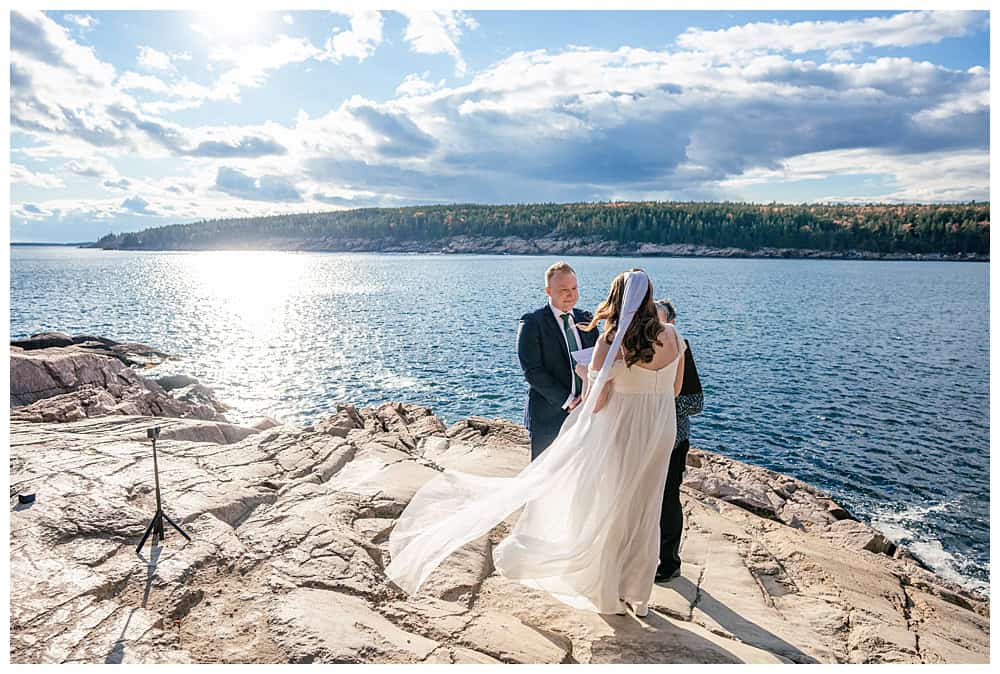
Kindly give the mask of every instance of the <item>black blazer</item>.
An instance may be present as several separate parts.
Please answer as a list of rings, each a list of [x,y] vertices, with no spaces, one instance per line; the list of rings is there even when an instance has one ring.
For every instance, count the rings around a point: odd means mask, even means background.
[[[693,355],[689,342],[685,339],[686,348],[684,356],[685,360],[683,379],[681,390],[676,399],[676,406],[679,424],[684,417],[700,414],[703,410],[704,400],[703,391]]]
[[[517,348],[519,361],[529,386],[525,425],[530,429],[540,429],[555,424],[561,425],[567,414],[562,408],[571,392],[574,362],[570,357],[562,327],[547,304],[542,308],[521,317],[517,334]],[[583,349],[594,346],[598,337],[597,329],[588,332],[581,329],[581,325],[591,322],[592,314],[575,308],[573,314]]]

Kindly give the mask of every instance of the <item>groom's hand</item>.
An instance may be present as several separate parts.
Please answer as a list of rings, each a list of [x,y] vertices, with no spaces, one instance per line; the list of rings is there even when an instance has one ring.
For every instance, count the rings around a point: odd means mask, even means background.
[[[572,411],[576,407],[582,402],[582,396],[578,396],[572,401],[571,401],[567,407],[567,411]]]

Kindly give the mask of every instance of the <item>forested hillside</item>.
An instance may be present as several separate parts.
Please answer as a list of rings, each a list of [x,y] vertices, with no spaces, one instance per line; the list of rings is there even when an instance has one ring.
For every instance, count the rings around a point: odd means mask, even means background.
[[[813,249],[831,251],[857,250],[884,253],[989,253],[989,203],[926,205],[850,205],[647,202],[608,202],[602,203],[490,205],[464,204],[393,208],[371,208],[342,211],[200,221],[101,237],[95,247],[134,249],[178,249],[205,248],[278,239],[329,240],[435,241],[457,236],[518,237],[531,239],[549,235],[599,238],[607,241],[664,244],[681,243],[752,250],[764,247]]]

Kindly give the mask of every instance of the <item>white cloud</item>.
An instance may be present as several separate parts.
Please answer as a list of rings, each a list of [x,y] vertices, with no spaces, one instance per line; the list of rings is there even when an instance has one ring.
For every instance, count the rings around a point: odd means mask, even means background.
[[[348,57],[356,58],[360,62],[368,58],[383,41],[383,21],[381,13],[377,11],[355,11],[353,12],[339,12],[350,17],[351,30],[339,32],[327,39],[326,46],[326,58],[337,62]]]
[[[212,61],[233,64],[232,68],[223,73],[213,85],[211,97],[215,99],[239,100],[240,88],[263,86],[269,71],[276,70],[289,64],[302,62],[320,56],[323,52],[305,38],[295,38],[285,35],[279,35],[271,44],[248,44],[237,47],[221,46],[214,49],[209,53]]]
[[[123,200],[120,205],[120,208],[131,213],[142,215],[158,215],[157,211],[150,208],[150,203],[145,199],[138,195],[134,195]]]
[[[56,189],[64,186],[63,181],[56,176],[47,174],[34,172],[22,165],[12,163],[10,167],[10,179],[12,184],[25,184],[30,186],[51,189]]]
[[[110,179],[111,178],[102,181],[102,187],[111,190],[124,190],[132,186],[132,181],[126,178]]]
[[[167,83],[154,76],[127,71],[120,74],[116,81],[117,86],[123,91],[130,90],[144,90],[159,93],[169,93],[172,89]]]
[[[209,95],[173,100],[164,100],[145,102],[141,104],[143,111],[151,115],[161,115],[172,112],[200,107],[209,97]]]
[[[148,46],[139,45],[138,48],[139,54],[137,58],[137,65],[142,68],[150,70],[165,71],[171,71],[174,67],[169,54]]]
[[[99,60],[92,49],[79,44],[70,37],[67,30],[41,13],[12,11],[10,69],[11,86],[10,105],[11,128],[38,136],[72,136],[95,146],[127,145],[122,131],[116,127],[104,112],[105,106],[115,103],[129,104],[131,99],[113,86],[115,68]]]
[[[108,64],[101,62],[96,56],[92,47],[81,45],[71,38],[67,30],[38,11],[16,11],[11,11],[11,51],[18,53],[20,59],[42,63],[54,68],[71,68],[91,83],[104,81],[114,72],[114,68]]]
[[[188,52],[164,52],[148,46],[139,45],[138,48],[139,54],[137,58],[137,65],[142,69],[161,72],[171,74],[177,74],[177,69],[176,62],[181,61],[191,61],[192,55]]]
[[[21,203],[14,206],[13,211],[13,216],[28,220],[43,220],[53,215],[54,211],[50,210],[35,203]]]
[[[464,26],[470,30],[474,30],[479,28],[479,23],[473,18],[461,12],[458,12],[459,18],[461,22]]]
[[[248,69],[278,67],[289,59],[279,54],[285,43],[279,40],[277,51],[257,47],[243,63],[228,74],[227,85],[212,89],[182,79],[168,84],[153,76],[127,72],[117,79],[114,67],[98,60],[91,49],[80,46],[69,37],[66,30],[41,13],[12,12],[11,71],[11,128],[41,140],[44,144],[20,149],[26,156],[34,158],[86,156],[97,148],[109,155],[134,154],[149,158],[168,156],[217,157],[259,157],[268,153],[285,153],[284,147],[260,133],[238,138],[215,139],[211,130],[190,129],[158,119],[140,106],[127,91],[141,89],[179,99],[177,108],[213,96],[237,96],[240,88],[260,81]]]
[[[710,53],[722,58],[759,52],[783,52],[802,53],[814,50],[831,50],[841,61],[846,53],[842,50],[866,46],[877,47],[901,47],[938,42],[946,38],[963,36],[983,26],[986,16],[984,12],[944,11],[907,11],[887,17],[874,17],[845,21],[759,22],[712,31],[690,28],[678,37],[677,44],[683,48]]]
[[[158,115],[168,112],[199,107],[205,100],[217,100],[229,98],[234,95],[238,95],[238,91],[220,89],[207,86],[193,82],[186,78],[182,78],[173,81],[168,85],[163,85],[167,88],[164,92],[170,100],[147,101],[141,104],[143,110],[151,115]],[[132,79],[125,79],[125,84],[132,84]]]
[[[142,102],[141,107],[147,114],[156,115],[197,107],[210,100],[240,101],[241,89],[261,87],[266,83],[269,72],[293,63],[302,62],[319,56],[323,53],[306,39],[281,35],[269,44],[220,45],[210,51],[208,65],[221,64],[227,67],[212,85],[201,84],[182,77],[167,82],[148,75],[125,72],[117,80],[118,87],[123,90],[145,90],[164,95],[163,99]],[[171,61],[191,59],[190,53],[175,53],[168,55]]]
[[[467,66],[457,45],[464,28],[470,30],[478,29],[478,22],[458,10],[398,10],[408,21],[403,38],[409,43],[412,51],[427,54],[447,54],[455,60],[455,72],[457,76],[464,76]]]
[[[947,123],[953,118],[978,113],[988,113],[990,105],[990,91],[989,72],[981,66],[976,66],[969,69],[970,78],[964,85],[952,94],[944,98],[935,104],[922,110],[914,116],[914,121],[919,124],[928,125]]]
[[[94,152],[94,146],[83,139],[73,136],[63,135],[33,134],[32,137],[36,140],[43,141],[39,145],[11,148],[12,155],[17,154],[34,161],[65,160],[71,157],[86,156]]]
[[[91,30],[99,23],[94,17],[84,14],[67,14],[63,16],[64,20],[71,22],[80,28],[84,32]]]
[[[774,166],[791,158],[834,149],[914,158],[926,153],[969,152],[986,158],[986,70],[959,71],[909,59],[883,59],[863,64],[822,64],[770,55],[756,57],[738,66],[718,67],[704,52],[662,52],[625,48],[614,51],[587,49],[518,53],[477,74],[468,85],[394,102],[441,145],[428,161],[439,174],[492,175],[499,184],[531,177],[547,181],[553,194],[572,194],[576,185],[591,199],[613,192],[667,190],[679,197],[715,192],[719,182],[757,168]],[[924,195],[958,193],[945,179],[926,175]],[[966,191],[982,194],[987,182],[982,175],[972,174]],[[924,123],[924,116],[949,113],[948,122],[934,126]]]
[[[818,197],[816,201],[857,202],[881,201],[922,203],[940,201],[988,200],[989,155],[982,151],[950,151],[898,154],[866,149],[850,149],[805,154],[782,160],[776,169],[756,168],[718,183],[720,190],[732,198],[743,198],[743,190],[748,187],[779,182],[821,181],[831,176],[886,176],[890,178],[890,186],[882,194],[861,196],[846,194],[829,194]]]
[[[831,62],[848,62],[854,60],[858,55],[862,48],[858,47],[849,49],[841,49],[839,48],[828,51],[827,55],[827,60]]]
[[[282,19],[285,24],[290,25],[294,24],[294,19],[291,15],[287,14],[286,14],[284,15],[283,15]]]
[[[93,156],[85,159],[72,160],[64,164],[63,169],[76,175],[95,178],[113,178],[117,176],[117,172],[108,160],[100,156]]]
[[[408,96],[415,96],[429,93],[444,86],[444,80],[440,80],[436,83],[429,80],[430,72],[425,70],[423,74],[419,74],[413,73],[406,75],[403,81],[395,90],[397,95]]]

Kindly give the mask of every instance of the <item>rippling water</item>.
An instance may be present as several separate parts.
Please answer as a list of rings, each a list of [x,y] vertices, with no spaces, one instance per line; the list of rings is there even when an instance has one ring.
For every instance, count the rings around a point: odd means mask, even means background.
[[[692,259],[567,258],[579,274],[582,308],[594,309],[615,274],[636,265],[649,271],[659,296],[670,295],[679,309],[678,329],[690,340],[705,387],[705,412],[692,422],[692,444],[795,476],[824,488],[898,542],[904,542],[941,573],[971,585],[985,585],[989,571],[988,264],[957,263]],[[222,252],[126,252],[26,247],[12,248],[11,331],[14,338],[51,330],[146,342],[184,358],[157,369],[193,374],[235,407],[234,421],[267,414],[286,421],[307,422],[332,413],[336,400],[366,405],[394,399],[428,405],[448,423],[473,414],[521,421],[525,387],[514,352],[517,318],[544,304],[542,271],[557,258],[534,257]]]

